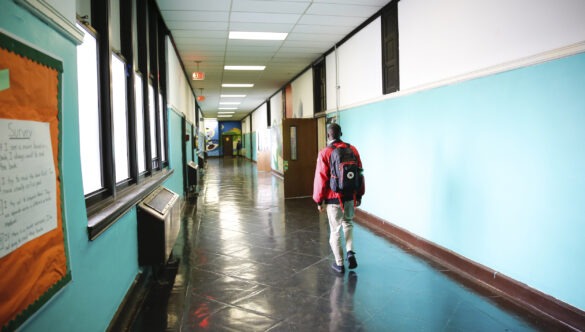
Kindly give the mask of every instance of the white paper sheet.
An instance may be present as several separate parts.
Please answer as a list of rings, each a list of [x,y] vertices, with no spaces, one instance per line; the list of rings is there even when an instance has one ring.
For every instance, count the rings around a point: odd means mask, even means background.
[[[28,242],[56,228],[57,222],[56,175],[53,160],[51,140],[49,123],[6,119],[0,119],[0,258],[7,255]]]

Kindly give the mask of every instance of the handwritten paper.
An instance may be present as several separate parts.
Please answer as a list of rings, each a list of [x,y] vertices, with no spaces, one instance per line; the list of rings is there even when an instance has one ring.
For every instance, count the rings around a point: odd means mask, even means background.
[[[26,243],[52,230],[57,227],[56,184],[55,171],[53,159],[49,123],[6,119],[0,119],[0,258],[7,255]]]

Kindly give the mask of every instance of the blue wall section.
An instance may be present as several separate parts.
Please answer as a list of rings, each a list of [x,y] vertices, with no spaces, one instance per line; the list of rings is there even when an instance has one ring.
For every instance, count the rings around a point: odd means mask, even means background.
[[[169,165],[174,171],[173,176],[165,182],[165,186],[179,195],[183,196],[184,192],[183,183],[183,176],[184,172],[182,156],[182,145],[184,141],[183,139],[179,139],[182,135],[182,124],[183,116],[171,110],[167,110],[168,114],[169,156]]]
[[[257,137],[256,132],[252,132],[251,135],[251,142],[250,146],[251,150],[251,158],[253,161],[257,161]]]
[[[0,0],[3,6],[0,12],[0,28],[63,62],[62,89],[62,154],[61,158],[63,185],[64,208],[72,281],[67,285],[31,318],[24,324],[23,331],[105,331],[138,272],[136,211],[134,207],[122,217],[94,241],[88,241],[87,220],[81,174],[78,120],[77,91],[76,46],[71,42],[22,8],[11,1]],[[181,117],[170,111],[169,145],[171,165],[176,168],[173,176],[166,181],[166,186],[182,195],[183,188],[182,179],[181,146]]]
[[[243,144],[245,152],[245,157],[252,160],[252,134],[250,133],[247,133],[243,134]]]
[[[341,112],[340,118],[345,140],[358,146],[364,163],[367,189],[362,206],[364,210],[581,309],[585,309],[585,290],[581,285],[585,277],[585,242],[582,237],[585,232],[585,129],[585,53],[579,55],[379,102]]]

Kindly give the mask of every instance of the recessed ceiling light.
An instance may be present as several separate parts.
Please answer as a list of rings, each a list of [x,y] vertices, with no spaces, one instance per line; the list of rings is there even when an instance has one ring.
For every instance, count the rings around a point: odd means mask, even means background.
[[[235,107],[220,107],[217,109],[222,110],[236,110],[239,108]]]
[[[229,39],[235,39],[258,40],[283,40],[287,38],[287,33],[263,32],[252,32],[234,31],[230,31],[229,35]]]
[[[241,104],[241,102],[219,102],[220,105],[237,105]]]
[[[255,85],[250,83],[246,83],[244,84],[222,84],[222,87],[231,88],[247,88],[252,87]]]
[[[234,115],[224,115],[220,114],[216,117],[223,118],[230,118]]]
[[[222,98],[244,98],[247,96],[245,95],[235,95],[223,94],[219,96]]]
[[[233,114],[236,112],[232,111],[219,111],[218,114]]]
[[[253,66],[233,65],[227,65],[223,67],[226,70],[239,70],[256,71],[260,71],[264,70],[266,66]]]

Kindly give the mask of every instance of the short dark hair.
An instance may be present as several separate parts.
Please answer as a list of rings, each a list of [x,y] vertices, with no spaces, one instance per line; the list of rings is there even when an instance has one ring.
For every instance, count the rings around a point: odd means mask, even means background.
[[[340,138],[342,134],[340,125],[339,125],[336,123],[330,123],[327,128],[327,135],[334,139],[338,139]]]

